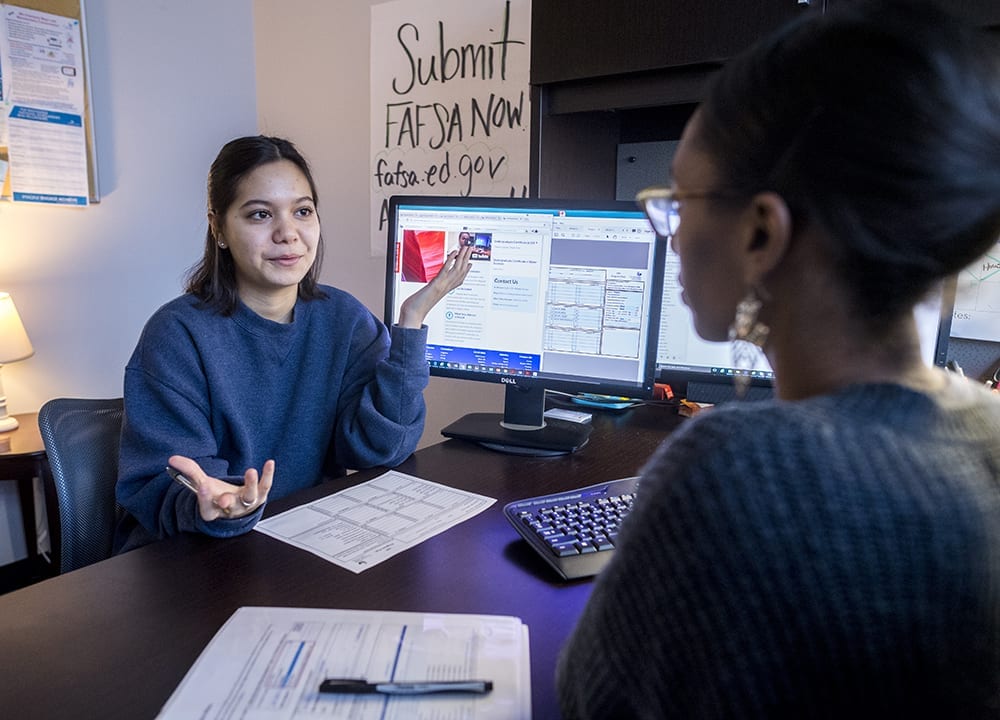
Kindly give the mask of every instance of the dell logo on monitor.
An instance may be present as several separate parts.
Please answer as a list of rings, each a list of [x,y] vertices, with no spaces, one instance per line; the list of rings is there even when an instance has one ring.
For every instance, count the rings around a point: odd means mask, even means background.
[[[514,385],[518,384],[517,383],[516,378],[510,377],[501,377],[500,380],[503,383]]]

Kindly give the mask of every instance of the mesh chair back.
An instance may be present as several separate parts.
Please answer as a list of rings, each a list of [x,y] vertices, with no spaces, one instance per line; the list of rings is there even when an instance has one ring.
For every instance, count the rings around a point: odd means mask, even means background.
[[[66,572],[110,557],[116,523],[122,511],[115,498],[123,403],[122,398],[108,399],[56,398],[45,403],[39,411],[38,421],[53,479],[58,506],[58,535],[52,531],[53,540],[58,539],[60,572]],[[50,518],[50,530],[54,521]]]

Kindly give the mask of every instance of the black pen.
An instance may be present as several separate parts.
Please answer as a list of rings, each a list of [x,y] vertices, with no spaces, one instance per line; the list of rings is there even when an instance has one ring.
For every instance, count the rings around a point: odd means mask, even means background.
[[[461,693],[486,694],[492,690],[492,681],[483,680],[404,682],[369,682],[363,679],[341,679],[334,678],[323,680],[319,689],[319,693],[348,694],[364,694],[417,695],[441,693]]]

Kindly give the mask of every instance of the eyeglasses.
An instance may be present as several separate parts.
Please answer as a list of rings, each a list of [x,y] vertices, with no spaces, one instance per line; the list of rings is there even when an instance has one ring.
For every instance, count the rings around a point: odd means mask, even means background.
[[[690,199],[720,199],[734,197],[739,193],[735,191],[710,191],[682,193],[668,186],[653,186],[640,191],[636,196],[636,200],[646,215],[654,231],[660,236],[668,240],[672,239],[680,223],[680,217],[679,213],[681,202]]]

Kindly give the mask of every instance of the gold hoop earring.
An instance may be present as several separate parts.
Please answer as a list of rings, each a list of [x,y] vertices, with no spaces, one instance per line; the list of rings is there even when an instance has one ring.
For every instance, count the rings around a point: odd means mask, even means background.
[[[756,289],[751,287],[737,306],[734,320],[729,329],[728,337],[731,344],[732,358],[734,369],[734,387],[738,397],[743,397],[750,383],[750,372],[761,357],[763,347],[771,330],[767,325],[759,321],[758,316],[763,303]]]

